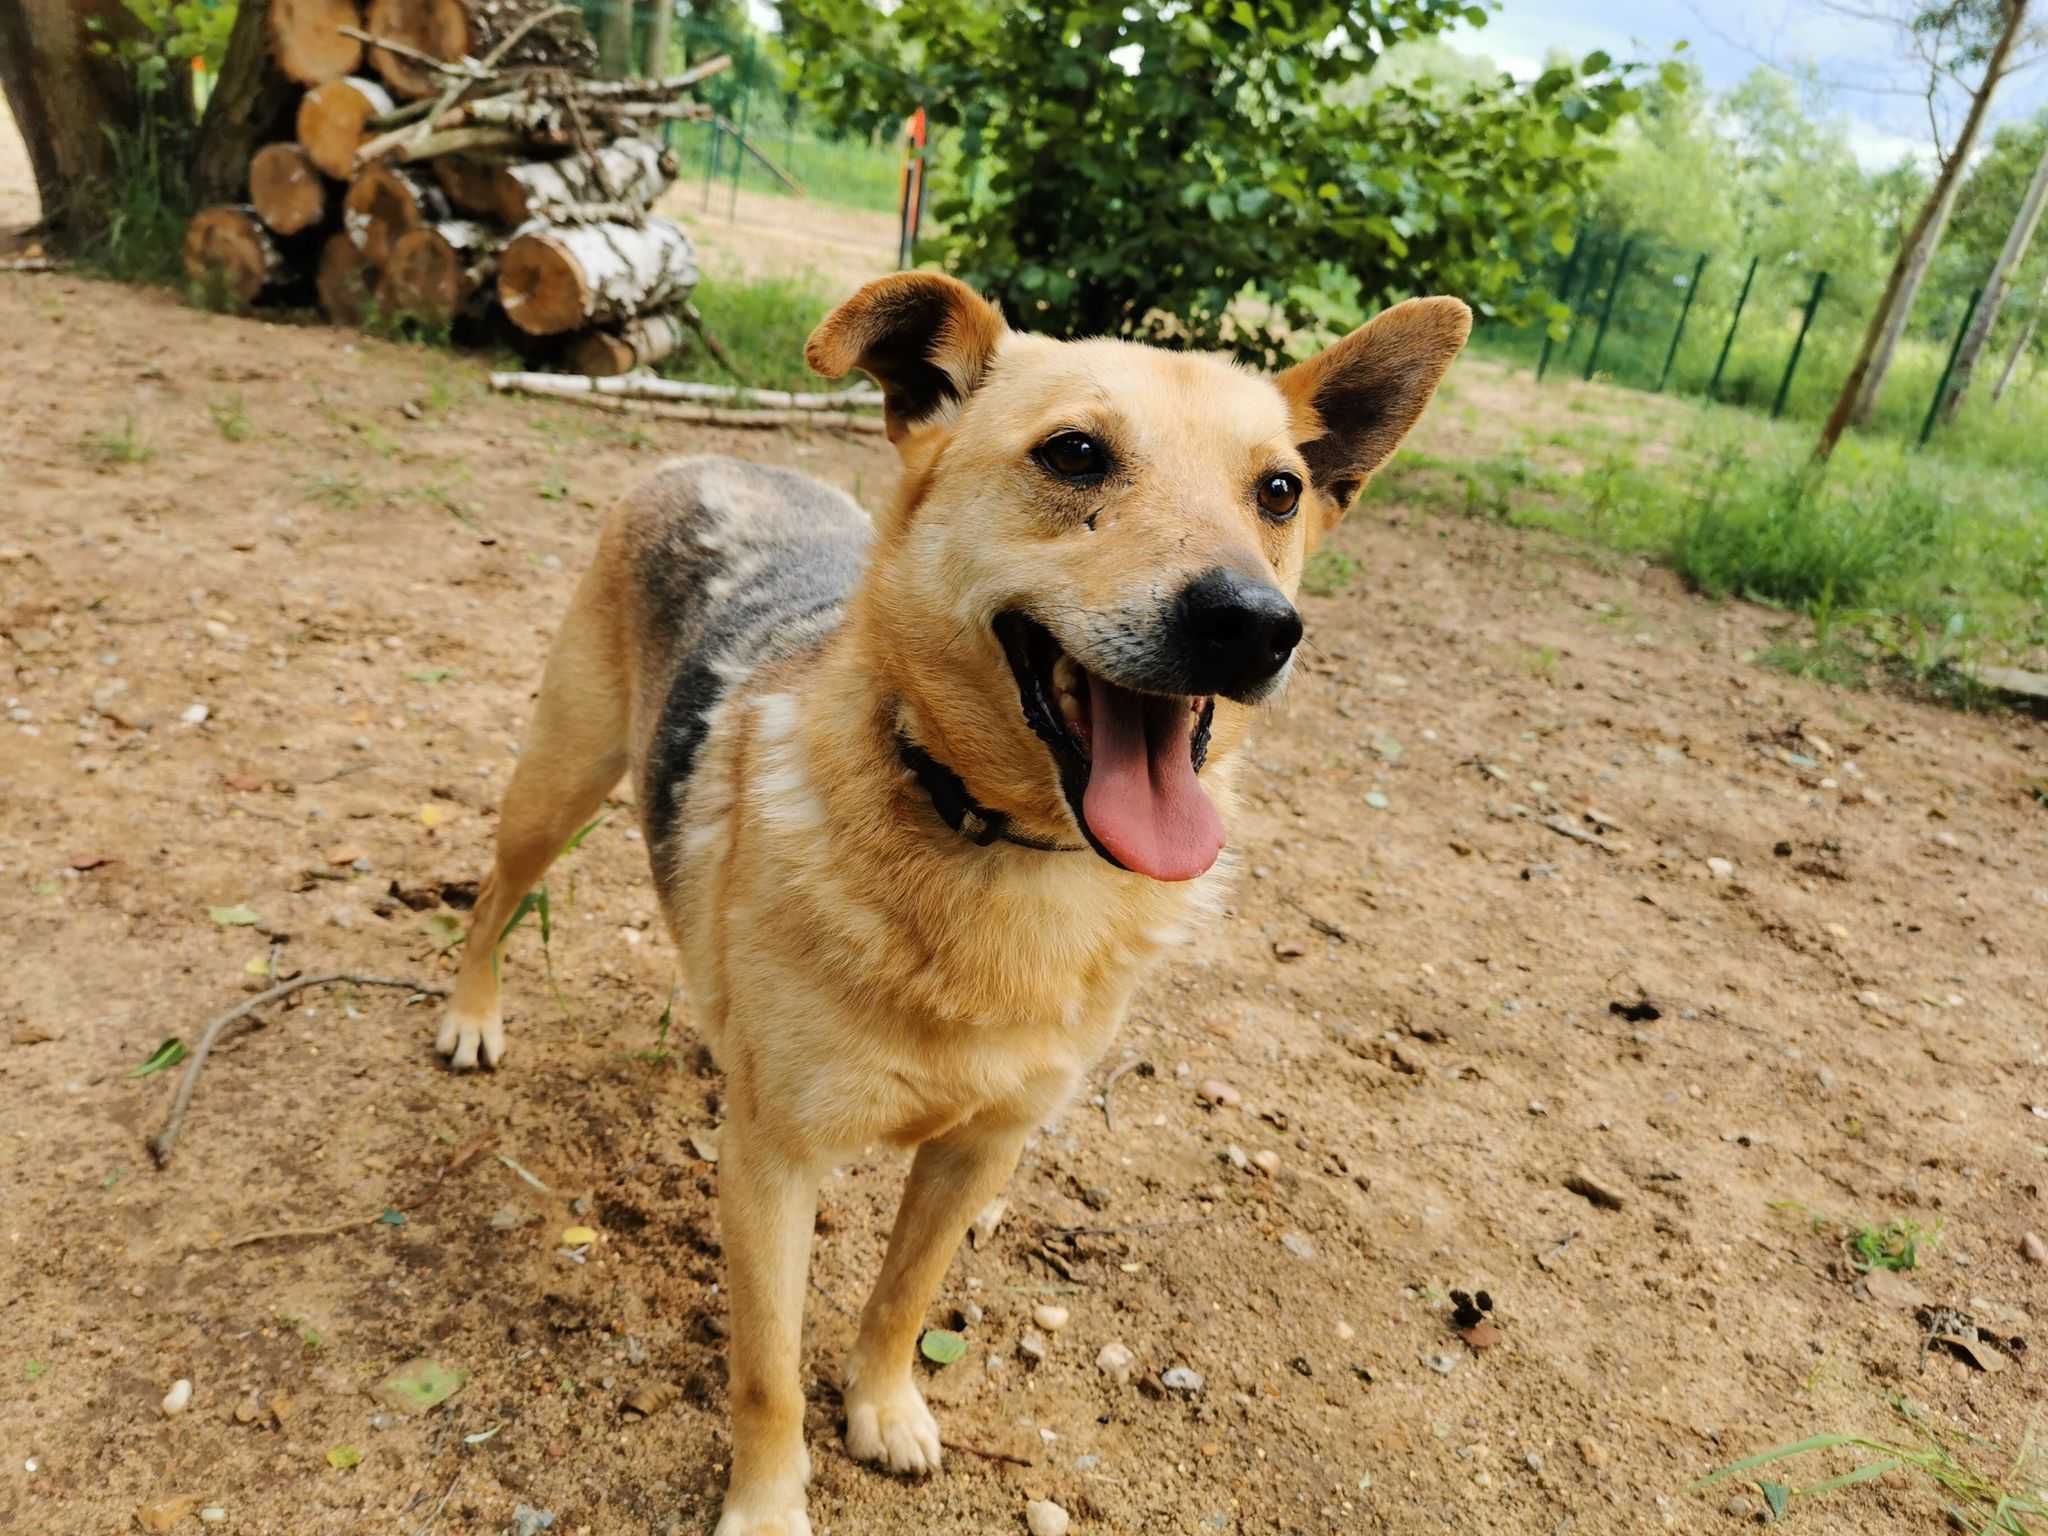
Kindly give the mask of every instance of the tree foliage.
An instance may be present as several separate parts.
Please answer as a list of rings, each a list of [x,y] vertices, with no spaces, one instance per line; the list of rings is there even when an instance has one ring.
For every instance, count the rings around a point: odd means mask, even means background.
[[[1373,80],[1374,66],[1387,49],[1487,15],[1467,0],[1374,0],[1356,5],[1305,0],[1150,0],[987,7],[970,0],[905,0],[886,12],[868,0],[784,0],[783,27],[810,101],[844,128],[891,127],[921,104],[937,129],[957,134],[956,174],[938,197],[932,254],[1036,328],[1064,334],[1141,334],[1275,357],[1308,333],[1349,323],[1366,307],[1419,291],[1458,292],[1488,314],[1525,301],[1533,263],[1570,234],[1579,206],[1606,158],[1605,136],[1636,105],[1635,70],[1598,53],[1520,85],[1508,78]]]

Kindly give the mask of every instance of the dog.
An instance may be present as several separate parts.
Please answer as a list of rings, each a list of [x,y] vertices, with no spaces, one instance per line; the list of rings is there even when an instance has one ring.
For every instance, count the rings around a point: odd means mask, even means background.
[[[808,338],[806,361],[831,379],[862,370],[878,383],[902,478],[891,509],[873,521],[847,496],[784,469],[707,456],[668,463],[611,513],[554,643],[436,1045],[458,1070],[503,1062],[497,953],[521,900],[624,775],[632,775],[654,882],[681,961],[689,1015],[728,1080],[718,1197],[730,1292],[732,1465],[717,1536],[808,1536],[799,1337],[818,1187],[826,1170],[880,1142],[914,1152],[894,1231],[843,1373],[844,1445],[853,1457],[905,1475],[939,1468],[941,1435],[912,1375],[922,1321],[970,1220],[1008,1181],[1028,1136],[1066,1101],[1112,1038],[1147,965],[1222,903],[1237,756],[1255,714],[1284,687],[1303,629],[1293,599],[1305,559],[1414,424],[1470,332],[1469,309],[1450,297],[1402,302],[1309,360],[1269,377],[1220,358],[1117,340],[1061,341],[1011,330],[997,309],[955,278],[920,271],[868,283]]]

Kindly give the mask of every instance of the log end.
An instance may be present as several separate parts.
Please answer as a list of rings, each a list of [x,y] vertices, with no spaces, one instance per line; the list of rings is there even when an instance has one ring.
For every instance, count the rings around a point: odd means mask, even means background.
[[[399,236],[423,223],[419,189],[404,172],[385,164],[373,164],[357,174],[350,184],[343,203],[345,229],[371,266],[381,268],[387,264],[391,248]]]
[[[432,227],[408,231],[393,242],[390,258],[378,287],[382,306],[392,315],[444,327],[451,324],[467,297],[464,261],[448,240]]]
[[[298,144],[276,143],[263,146],[250,161],[249,198],[263,221],[273,232],[288,236],[315,227],[325,219],[327,200],[326,185],[307,153]]]
[[[542,336],[559,335],[582,326],[592,309],[593,297],[581,266],[568,251],[543,231],[520,234],[507,247],[499,265],[498,296],[506,315],[526,334]]]
[[[592,377],[617,377],[632,371],[637,361],[633,347],[621,337],[604,331],[593,331],[578,338],[569,351],[567,361],[570,372]]]
[[[323,247],[317,275],[316,285],[322,309],[337,324],[358,328],[366,321],[377,301],[378,274],[346,234],[337,234],[330,237]]]
[[[405,44],[435,58],[452,62],[468,55],[472,41],[469,9],[461,0],[368,0],[365,30],[378,37]],[[408,99],[432,95],[442,83],[439,76],[422,64],[382,48],[371,47],[368,57],[374,70],[395,93]]]
[[[314,87],[350,74],[361,65],[364,45],[340,32],[342,26],[362,28],[364,18],[359,0],[269,0],[267,20],[272,52],[281,72],[298,84]]]
[[[181,252],[186,273],[208,302],[223,301],[243,305],[253,304],[280,268],[280,259],[253,209],[231,205],[218,205],[200,210],[188,223]]]
[[[296,123],[298,141],[316,167],[326,175],[345,182],[354,175],[354,155],[366,136],[366,125],[373,115],[389,108],[389,97],[370,82],[350,77],[327,82],[309,91],[300,102]],[[383,98],[381,103],[370,96],[370,91]]]

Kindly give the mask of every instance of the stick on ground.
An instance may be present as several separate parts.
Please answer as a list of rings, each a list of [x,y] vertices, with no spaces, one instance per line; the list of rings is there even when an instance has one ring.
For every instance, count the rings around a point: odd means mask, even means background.
[[[148,1145],[158,1168],[166,1166],[193,1096],[201,1070],[216,1043],[228,1027],[260,1009],[306,989],[338,983],[403,989],[418,995],[445,997],[448,989],[410,980],[340,972],[335,972],[297,978],[270,989],[215,1018],[206,1025],[188,1063],[163,1127]]]

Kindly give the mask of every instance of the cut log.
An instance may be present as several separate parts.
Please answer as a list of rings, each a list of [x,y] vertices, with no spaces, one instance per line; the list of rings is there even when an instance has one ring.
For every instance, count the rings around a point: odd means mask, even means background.
[[[377,303],[378,274],[347,234],[337,233],[328,239],[322,249],[316,285],[322,309],[336,324],[359,328],[368,319]]]
[[[361,171],[350,184],[343,206],[343,227],[370,265],[381,269],[387,264],[391,248],[399,236],[423,225],[444,221],[450,216],[446,199],[439,190],[414,173],[393,166],[378,164]]]
[[[560,0],[368,0],[365,29],[375,36],[407,45],[418,52],[449,62],[481,56],[533,16],[556,7]],[[563,14],[533,28],[500,62],[506,66],[543,66],[588,72],[596,62],[596,49],[577,14]],[[370,48],[371,65],[392,90],[408,99],[432,94],[445,82],[431,67],[385,48]]]
[[[369,120],[394,110],[394,100],[381,84],[356,75],[329,81],[306,93],[297,113],[297,139],[320,172],[344,182],[354,175],[356,152],[366,138]]]
[[[535,222],[516,233],[499,263],[498,286],[499,301],[515,324],[532,335],[556,335],[584,327],[623,321],[643,312],[670,306],[686,298],[699,280],[694,250],[689,238],[675,224],[656,218],[642,226],[608,223],[567,227]]]
[[[388,312],[447,327],[480,296],[489,296],[488,283],[494,274],[502,239],[481,223],[453,220],[408,231],[397,239],[379,286],[379,301]]]
[[[688,328],[677,315],[655,313],[631,321],[617,332],[593,331],[577,339],[569,354],[570,371],[590,377],[613,377],[648,367],[680,351],[686,344]]]
[[[290,236],[318,226],[326,219],[328,201],[327,186],[308,155],[297,144],[273,143],[259,150],[251,161],[249,172],[249,197],[260,218],[273,233]]]
[[[188,224],[183,243],[183,262],[186,273],[208,299],[230,300],[243,306],[254,302],[266,288],[286,277],[286,264],[276,242],[269,236],[253,206],[217,205],[200,210]]]
[[[648,210],[676,179],[677,163],[673,153],[648,139],[631,138],[559,159],[503,166],[496,184],[496,215],[505,223],[516,228],[534,218],[549,218],[554,207],[602,202],[630,209],[635,216]]]
[[[273,56],[284,75],[301,85],[316,86],[347,76],[361,65],[363,45],[339,29],[362,26],[363,16],[360,0],[269,0],[267,14],[269,38]]]
[[[496,218],[498,206],[498,178],[507,163],[501,156],[449,154],[437,157],[429,162],[437,182],[454,210],[460,213]]]

